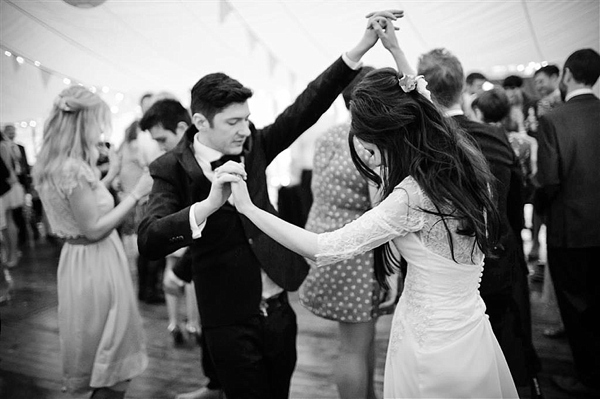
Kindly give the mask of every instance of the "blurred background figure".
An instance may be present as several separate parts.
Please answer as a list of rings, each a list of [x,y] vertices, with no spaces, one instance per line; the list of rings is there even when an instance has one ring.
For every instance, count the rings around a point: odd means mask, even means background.
[[[19,231],[14,218],[15,214],[21,211],[25,200],[24,193],[24,189],[18,179],[20,167],[20,161],[14,143],[7,138],[2,131],[0,134],[0,156],[8,170],[9,175],[8,182],[10,186],[9,190],[2,195],[2,199],[4,210],[6,223],[6,227],[3,231],[3,239],[6,251],[4,263],[9,268],[16,266],[22,254],[18,247]]]
[[[508,97],[511,107],[510,115],[512,120],[516,125],[511,127],[508,131],[525,131],[532,136],[536,134],[534,130],[532,133],[529,116],[532,115],[535,128],[537,130],[537,121],[535,117],[537,100],[526,93],[523,88],[524,81],[520,76],[510,75],[504,79],[502,85]]]
[[[135,121],[126,129],[124,140],[119,148],[117,152],[120,160],[120,167],[118,175],[117,196],[119,202],[125,199],[133,190],[141,177],[147,169],[147,165],[144,158],[138,142],[139,122]],[[133,281],[134,287],[138,288],[138,275],[137,264],[139,254],[137,248],[137,227],[141,219],[142,205],[138,204],[133,212],[130,212],[119,227],[119,230],[128,260],[130,273]]]
[[[147,259],[139,254],[137,247],[137,225],[141,219],[145,209],[145,204],[148,199],[144,197],[136,209],[135,222],[135,236],[132,234],[125,240],[126,248],[131,260],[136,259],[138,299],[149,304],[160,304],[165,303],[165,298],[161,284],[166,262],[164,258],[154,261]],[[150,163],[164,153],[157,142],[153,139],[150,133],[145,129],[140,128],[140,121],[133,121],[136,125],[136,133],[127,131],[131,138],[135,135],[130,144],[126,145],[128,156],[131,156],[133,162],[138,162],[138,167],[147,168]],[[146,93],[140,99],[140,108],[143,116],[157,100],[157,96],[152,93]]]
[[[465,83],[464,90],[462,97],[462,109],[464,113],[468,118],[472,120],[476,120],[476,116],[475,116],[471,105],[474,99],[482,93],[484,92],[484,84],[488,81],[485,75],[479,72],[472,72],[467,75],[465,79]]]
[[[3,237],[6,232],[7,225],[6,212],[2,196],[9,191],[11,187],[11,173],[5,162],[3,156],[0,160],[0,240],[0,305],[10,301],[14,284],[11,276],[6,264],[6,252],[5,243]]]
[[[550,338],[563,338],[565,334],[564,328],[558,314],[556,300],[549,270],[547,264],[544,259],[540,257],[540,252],[545,252],[540,248],[541,244],[540,239],[540,231],[545,222],[543,213],[534,204],[539,201],[533,201],[532,226],[532,245],[528,257],[528,261],[534,264],[534,273],[532,277],[534,281],[542,282],[544,287],[542,297],[542,299],[547,306],[547,312],[554,312],[555,316],[558,320],[556,326],[545,330],[544,335]],[[537,70],[534,74],[533,79],[535,88],[540,98],[537,102],[535,115],[537,119],[550,112],[555,108],[561,105],[563,101],[559,88],[560,78],[560,69],[555,65],[547,65]],[[534,182],[538,185],[536,176]],[[536,130],[534,137],[538,135]],[[538,127],[540,123],[536,121]]]
[[[172,337],[175,346],[181,346],[185,341],[183,331],[185,331],[189,339],[193,340],[199,345],[201,345],[201,335],[199,313],[197,305],[194,284],[191,282],[180,285],[180,291],[173,293],[165,290],[165,296],[169,319],[168,330]],[[168,278],[168,274],[173,274],[172,270],[176,263],[182,261],[190,261],[185,256],[187,249],[182,247],[181,249],[167,256],[166,258],[165,279]],[[185,315],[184,323],[181,321],[180,299],[184,299]]]
[[[16,135],[15,125],[5,125],[4,133],[11,148],[13,159],[15,172],[19,183],[23,189],[24,199],[20,207],[13,209],[13,217],[18,230],[18,242],[19,246],[23,246],[27,244],[31,244],[31,239],[30,235],[37,233],[37,227],[35,223],[32,223],[31,212],[31,184],[30,167],[24,146],[15,141]],[[27,205],[25,199],[29,194],[29,202]]]

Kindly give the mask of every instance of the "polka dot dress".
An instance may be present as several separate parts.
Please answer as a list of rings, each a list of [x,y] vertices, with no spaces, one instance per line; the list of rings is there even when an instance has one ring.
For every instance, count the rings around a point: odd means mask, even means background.
[[[317,140],[312,179],[313,202],[305,229],[319,233],[335,230],[356,219],[371,207],[367,183],[354,166],[350,155],[348,141],[349,124],[334,127]],[[300,289],[299,295],[301,304],[315,314],[324,318],[344,322],[356,323],[369,321],[378,314],[377,309],[379,294],[379,286],[374,277],[372,251],[355,258],[318,268],[312,265],[308,275]],[[357,145],[357,152],[365,161],[369,155],[365,150]]]

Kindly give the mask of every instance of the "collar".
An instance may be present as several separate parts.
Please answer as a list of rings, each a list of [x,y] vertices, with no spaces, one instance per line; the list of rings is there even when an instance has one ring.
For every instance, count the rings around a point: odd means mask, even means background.
[[[221,158],[224,154],[203,144],[199,140],[198,133],[195,133],[193,141],[193,148],[195,156],[205,162],[210,163],[217,160]]]
[[[582,89],[577,89],[572,91],[567,94],[565,98],[565,102],[576,96],[587,94],[593,94],[593,90],[590,88],[580,88]]]
[[[448,117],[452,117],[457,116],[464,115],[464,111],[461,109],[459,105],[455,105],[457,106],[452,106],[454,107],[444,109],[443,112],[444,116]]]

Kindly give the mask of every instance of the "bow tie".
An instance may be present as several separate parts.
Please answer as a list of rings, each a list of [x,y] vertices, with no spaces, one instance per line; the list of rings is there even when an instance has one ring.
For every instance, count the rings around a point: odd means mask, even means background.
[[[225,155],[220,158],[210,163],[212,170],[214,170],[229,161],[240,162],[241,162],[241,155]]]

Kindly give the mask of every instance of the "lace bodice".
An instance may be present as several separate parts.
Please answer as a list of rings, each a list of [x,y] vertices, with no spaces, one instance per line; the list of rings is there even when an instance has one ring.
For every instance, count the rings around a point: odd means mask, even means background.
[[[377,247],[391,240],[408,265],[404,289],[394,317],[391,341],[391,350],[409,327],[419,343],[438,344],[443,345],[450,335],[461,334],[471,324],[483,317],[485,307],[479,295],[478,289],[483,267],[483,256],[476,246],[474,238],[457,234],[458,220],[446,218],[446,222],[451,233],[449,237],[441,218],[423,211],[435,209],[432,203],[413,178],[409,176],[397,186],[393,192],[378,205],[353,222],[336,231],[318,235],[317,266],[341,261]],[[454,261],[449,243],[451,238],[454,248]]]
[[[74,216],[69,203],[69,198],[75,188],[82,185],[90,185],[96,196],[96,203],[101,214],[108,212],[114,207],[114,199],[106,187],[100,182],[98,174],[85,162],[73,159],[69,159],[63,166],[61,170],[51,179],[36,187],[41,199],[53,232],[60,237],[69,238],[78,237],[83,235],[75,220]]]

